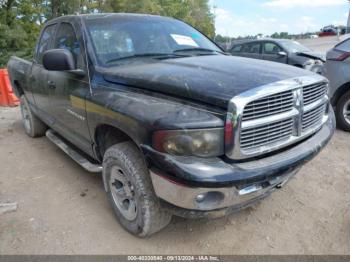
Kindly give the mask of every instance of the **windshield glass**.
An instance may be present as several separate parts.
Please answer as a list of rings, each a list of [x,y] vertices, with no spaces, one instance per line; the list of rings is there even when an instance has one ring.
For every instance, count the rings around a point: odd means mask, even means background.
[[[109,66],[117,63],[119,59],[124,61],[128,58],[143,58],[162,55],[174,55],[174,57],[182,57],[181,54],[190,55],[196,52],[222,52],[219,48],[198,31],[183,22],[176,20],[167,18],[147,16],[112,16],[86,19],[86,24],[99,64],[103,66]]]
[[[287,48],[287,51],[295,53],[300,52],[312,52],[312,50],[306,47],[295,41],[289,40],[283,40],[282,42],[281,40],[281,44],[286,50]]]

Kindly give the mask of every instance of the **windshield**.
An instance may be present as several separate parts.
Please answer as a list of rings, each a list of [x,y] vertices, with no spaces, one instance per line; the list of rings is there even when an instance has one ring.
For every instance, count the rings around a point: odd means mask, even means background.
[[[103,66],[109,66],[123,60],[124,61],[130,58],[151,58],[153,53],[155,57],[164,54],[166,58],[175,57],[181,57],[189,55],[197,55],[205,53],[223,52],[207,38],[195,29],[180,21],[167,18],[147,16],[110,16],[91,19],[86,19],[86,24],[99,64]]]
[[[281,45],[288,51],[293,53],[304,52],[312,52],[312,50],[306,47],[295,41],[289,40],[283,40],[282,42],[281,40]]]

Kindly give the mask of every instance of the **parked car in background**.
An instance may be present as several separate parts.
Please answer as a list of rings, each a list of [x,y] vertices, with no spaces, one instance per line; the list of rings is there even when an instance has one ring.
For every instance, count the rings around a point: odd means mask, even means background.
[[[339,127],[346,131],[350,131],[350,38],[349,38],[338,44],[332,49],[327,53],[327,59],[325,69],[325,76],[329,79],[330,83],[330,92],[329,90],[332,105],[336,107],[336,111],[337,123]]]
[[[326,26],[322,28],[319,34],[319,37],[336,36],[337,34],[337,29],[332,25],[328,25],[330,26]]]
[[[333,36],[346,34],[346,27],[344,26],[339,26],[329,25],[322,28],[319,34],[319,37],[322,37]]]
[[[317,53],[295,41],[286,39],[251,39],[249,40],[244,40],[237,42],[233,44],[229,51],[232,55],[272,61],[291,65],[309,70],[316,73],[323,74],[323,65],[325,61],[325,57],[321,54]]]

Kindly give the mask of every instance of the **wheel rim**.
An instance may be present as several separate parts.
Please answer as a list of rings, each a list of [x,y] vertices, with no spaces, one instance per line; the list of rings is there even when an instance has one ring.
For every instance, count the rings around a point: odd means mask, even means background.
[[[133,186],[130,181],[128,181],[122,169],[117,166],[113,166],[111,170],[111,174],[109,184],[113,200],[113,201],[122,215],[128,220],[131,221],[135,219],[137,215],[137,208]]]
[[[344,105],[343,110],[343,114],[344,118],[348,125],[349,124],[350,126],[350,100],[348,100]]]
[[[24,127],[27,132],[29,133],[31,128],[30,119],[29,111],[25,104],[23,103],[21,103],[21,107],[22,121]]]

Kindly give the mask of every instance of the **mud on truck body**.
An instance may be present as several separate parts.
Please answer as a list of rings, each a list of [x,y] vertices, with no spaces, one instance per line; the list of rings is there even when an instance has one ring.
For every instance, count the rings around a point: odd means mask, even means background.
[[[11,81],[16,93],[21,99],[21,111],[25,131],[30,137],[46,136],[86,169],[92,172],[101,172],[106,192],[120,224],[131,233],[141,237],[151,235],[166,226],[174,215],[191,218],[206,217],[218,217],[251,205],[264,198],[287,182],[303,165],[314,157],[329,142],[335,127],[334,113],[328,102],[328,82],[324,77],[295,67],[271,62],[229,56],[206,37],[188,25],[178,20],[158,16],[123,14],[100,14],[62,17],[48,22],[43,30],[39,39],[33,61],[12,57],[8,64]]]

